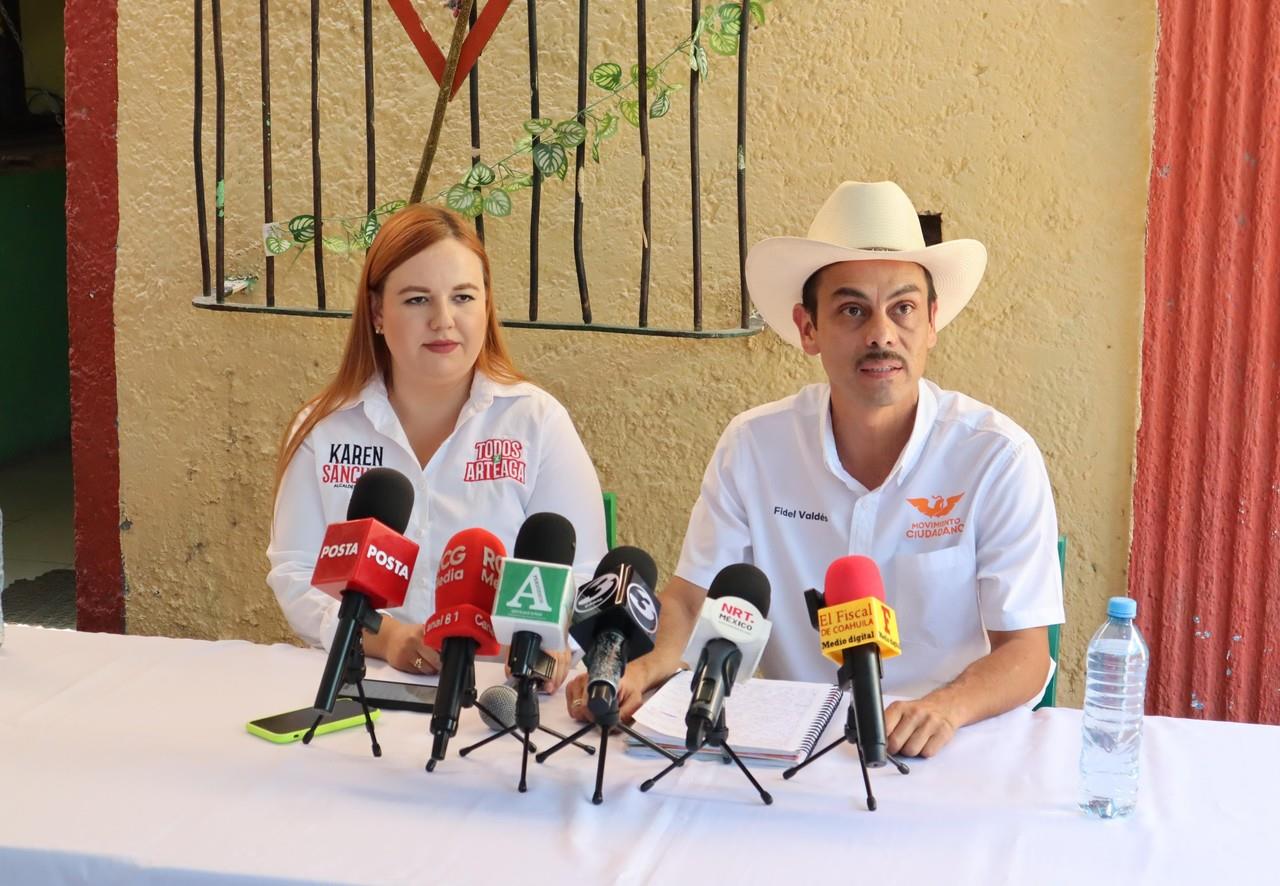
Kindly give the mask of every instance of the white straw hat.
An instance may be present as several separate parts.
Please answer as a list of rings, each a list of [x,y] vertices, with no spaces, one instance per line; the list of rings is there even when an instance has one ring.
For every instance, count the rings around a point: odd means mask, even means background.
[[[969,301],[983,276],[987,259],[986,247],[974,239],[958,239],[926,247],[914,205],[898,185],[888,181],[875,183],[845,182],[836,188],[818,212],[805,237],[779,237],[764,239],[751,249],[744,264],[750,296],[767,323],[788,343],[800,347],[800,336],[793,319],[793,306],[801,302],[803,285],[814,272],[833,263],[861,260],[891,260],[913,262],[925,267],[932,276],[938,304],[936,328],[941,329],[954,318]]]

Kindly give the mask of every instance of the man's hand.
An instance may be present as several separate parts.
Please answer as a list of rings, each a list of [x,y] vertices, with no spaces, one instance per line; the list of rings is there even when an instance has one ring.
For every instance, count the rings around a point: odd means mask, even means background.
[[[887,750],[889,754],[913,757],[932,757],[954,737],[958,724],[954,713],[946,703],[927,697],[912,701],[894,701],[885,711],[885,726],[887,738]]]
[[[423,643],[423,626],[419,624],[410,624],[385,615],[378,634],[365,633],[364,640],[366,652],[369,656],[382,659],[398,670],[410,673],[433,674],[439,672],[440,660],[438,653]]]
[[[1039,696],[1047,676],[1050,663],[1046,627],[1037,627],[1005,632],[988,631],[992,651],[972,663],[953,681],[918,700],[893,702],[885,711],[887,749],[890,754],[931,757],[950,741],[958,728],[1006,712]]]
[[[624,719],[630,720],[643,701],[643,693],[659,681],[676,672],[679,668],[684,647],[689,639],[707,590],[673,575],[660,595],[661,608],[654,650],[628,663],[619,685],[618,698],[619,712]],[[586,705],[586,675],[578,675],[566,685],[566,702],[570,716],[585,722],[592,719]]]
[[[637,667],[638,659],[628,665],[619,684],[618,693],[618,701],[619,713],[623,719],[629,721],[643,702],[643,695],[647,688],[648,677],[643,666]],[[565,691],[566,704],[569,714],[576,719],[585,722],[593,720],[586,703],[587,674],[583,673],[576,676],[566,684]]]

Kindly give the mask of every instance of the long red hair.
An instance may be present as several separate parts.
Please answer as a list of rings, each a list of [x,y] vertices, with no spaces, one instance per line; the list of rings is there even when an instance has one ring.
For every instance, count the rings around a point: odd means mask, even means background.
[[[478,256],[482,263],[485,294],[486,335],[474,367],[499,382],[513,383],[524,379],[516,369],[505,342],[493,299],[489,259],[478,236],[462,216],[448,209],[419,203],[408,205],[391,216],[380,228],[366,255],[358,284],[352,320],[341,363],[333,379],[315,396],[301,406],[284,432],[277,464],[275,486],[278,491],[283,474],[302,443],[318,423],[358,395],[375,373],[379,373],[391,384],[391,357],[383,338],[375,334],[373,303],[381,297],[383,284],[394,269],[423,250],[447,238],[457,240]]]

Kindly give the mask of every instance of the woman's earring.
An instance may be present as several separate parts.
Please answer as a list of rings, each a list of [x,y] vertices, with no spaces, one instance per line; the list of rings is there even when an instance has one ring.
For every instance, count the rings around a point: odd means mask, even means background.
[[[375,326],[375,332],[378,336],[383,334],[383,330],[382,326],[378,325],[380,326]]]

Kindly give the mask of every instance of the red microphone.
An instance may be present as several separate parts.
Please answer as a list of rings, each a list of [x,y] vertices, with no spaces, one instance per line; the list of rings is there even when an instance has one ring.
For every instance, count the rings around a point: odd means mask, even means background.
[[[824,582],[824,595],[827,606],[834,606],[856,599],[872,597],[884,603],[885,595],[881,574],[875,561],[868,557],[857,555],[852,555],[839,558],[832,562],[826,572]]]
[[[413,508],[414,494],[412,483],[402,474],[389,468],[374,468],[365,472],[355,483],[347,511],[347,521],[328,526],[311,580],[313,586],[341,600],[337,624],[314,707],[331,712],[342,683],[362,681],[365,671],[360,628],[378,633],[382,621],[377,609],[402,606],[420,546],[402,536]]]
[[[884,604],[885,593],[880,570],[873,560],[864,556],[846,556],[833,561],[826,572],[823,599],[825,606],[816,614],[824,654],[841,664],[839,682],[851,681],[851,703],[856,719],[858,738],[867,766],[878,767],[888,762],[886,734],[881,686],[883,658],[899,654],[897,625],[893,610]]]
[[[501,649],[490,618],[505,548],[498,538],[484,529],[472,528],[457,533],[446,545],[437,576],[436,611],[424,625],[424,644],[441,652],[440,676],[430,727],[434,740],[431,758],[426,765],[429,772],[444,758],[449,738],[456,734],[461,709],[475,703],[474,660],[476,655],[497,655]]]
[[[502,559],[506,556],[505,547],[495,535],[481,528],[471,528],[455,534],[445,546],[436,580],[436,611],[424,625],[424,644],[438,651],[443,651],[445,642],[451,638],[468,637],[477,643],[476,655],[497,655],[501,647],[494,633],[490,615],[498,584]]]
[[[824,609],[818,625],[823,642],[823,652],[838,663],[843,663],[842,649],[871,642],[878,648],[881,658],[890,658],[901,654],[896,615],[885,602],[885,593],[880,573],[874,561],[864,556],[847,556],[834,561],[829,567],[825,578]]]

